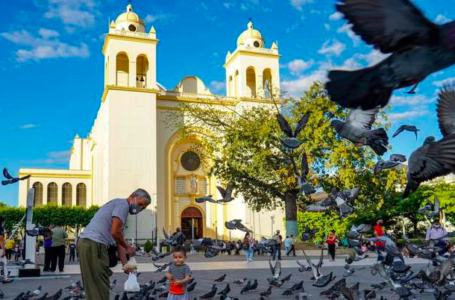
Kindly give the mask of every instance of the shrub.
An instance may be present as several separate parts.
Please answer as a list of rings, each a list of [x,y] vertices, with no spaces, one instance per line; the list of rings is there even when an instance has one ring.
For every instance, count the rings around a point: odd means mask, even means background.
[[[144,245],[144,250],[148,255],[151,251],[153,246],[151,241],[149,240],[147,240]]]

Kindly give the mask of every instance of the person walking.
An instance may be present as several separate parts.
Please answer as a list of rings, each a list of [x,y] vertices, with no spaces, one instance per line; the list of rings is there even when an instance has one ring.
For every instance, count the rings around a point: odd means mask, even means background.
[[[377,237],[383,236],[385,233],[385,231],[383,225],[383,221],[382,219],[378,219],[376,224],[374,228],[374,235]],[[384,243],[380,241],[376,241],[375,244],[378,255],[377,260],[378,262],[382,262],[384,259],[383,255],[382,254],[385,250],[385,243]]]
[[[62,228],[62,224],[60,222],[56,224],[55,229],[52,229],[52,238],[51,253],[52,253],[51,260],[51,264],[50,268],[51,272],[55,272],[57,267],[57,261],[58,263],[58,268],[60,272],[64,272],[65,254],[65,242],[68,235],[66,231]]]
[[[128,217],[128,213],[132,215],[136,215],[145,209],[151,202],[151,197],[144,189],[138,189],[126,199],[114,199],[108,202],[101,207],[81,234],[77,246],[79,257],[82,280],[87,300],[109,300],[110,292],[110,281],[109,277],[113,274],[109,267],[109,259],[108,248],[110,244],[116,243],[118,255],[123,266],[124,271],[127,275],[134,270],[127,265],[126,254],[130,256],[135,256],[136,249],[127,242],[124,237],[124,230]]]
[[[11,260],[12,259],[13,251],[15,244],[15,242],[13,238],[11,238],[6,244],[6,256],[7,260]]]
[[[289,236],[286,236],[285,240],[284,241],[285,252],[287,256],[289,256],[289,252],[291,247],[291,240]]]
[[[295,247],[295,240],[293,235],[291,235],[290,238],[290,248],[288,252],[287,251],[287,255],[288,257],[291,252],[293,253],[292,256],[294,257],[296,256]]]
[[[272,260],[274,260],[277,258],[278,260],[282,260],[281,255],[282,240],[282,236],[280,234],[280,230],[277,230],[275,234],[272,238],[276,241],[276,245],[274,247],[272,256]]]
[[[434,246],[442,249],[438,251],[439,255],[444,255],[447,251],[447,243],[441,240],[441,238],[447,235],[447,232],[445,228],[441,226],[439,219],[435,219],[432,225],[428,229],[426,235],[426,239],[427,243],[434,242]]]
[[[74,241],[70,243],[68,248],[69,250],[69,262],[75,262],[76,250],[77,246],[76,248],[76,244]]]
[[[43,272],[49,272],[52,258],[52,252],[51,254],[52,248],[51,249],[52,243],[52,235],[50,234],[45,234],[47,235],[43,236],[43,245],[45,253],[44,259],[44,263]],[[51,226],[49,229],[53,229]]]
[[[329,254],[331,258],[330,261],[335,261],[336,248],[337,238],[334,230],[331,230],[329,236],[327,240],[328,250]]]
[[[19,243],[16,243],[13,249],[14,254],[14,258],[15,262],[18,262],[20,257],[20,251],[21,253]]]
[[[246,253],[246,261],[248,262],[252,262],[253,258],[255,242],[253,237],[251,236],[249,232],[245,234],[245,236],[243,242],[244,249]]]

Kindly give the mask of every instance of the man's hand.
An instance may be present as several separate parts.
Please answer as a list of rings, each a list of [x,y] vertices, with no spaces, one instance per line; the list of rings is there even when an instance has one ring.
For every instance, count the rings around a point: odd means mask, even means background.
[[[132,246],[128,246],[126,250],[126,253],[131,257],[135,256],[136,250],[136,248]]]
[[[129,274],[133,272],[134,272],[135,268],[131,267],[127,266],[129,265],[124,265],[126,266],[123,266],[123,269],[125,274]]]

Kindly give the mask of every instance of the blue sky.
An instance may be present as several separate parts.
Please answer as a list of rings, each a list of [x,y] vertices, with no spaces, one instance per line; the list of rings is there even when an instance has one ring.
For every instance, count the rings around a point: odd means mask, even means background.
[[[104,84],[102,47],[109,19],[114,19],[125,10],[128,1],[100,0],[16,0],[4,5],[0,25],[0,124],[3,130],[0,142],[0,166],[9,168],[12,173],[17,173],[20,167],[67,168],[71,141],[75,135],[87,136],[99,107]],[[266,41],[266,46],[270,47],[272,42],[278,41],[280,55],[282,89],[297,97],[316,80],[324,81],[328,70],[337,67],[356,69],[379,61],[383,56],[356,37],[334,9],[335,0],[153,0],[133,0],[134,11],[146,21],[147,31],[153,24],[160,40],[157,56],[157,80],[167,88],[172,88],[186,75],[197,75],[208,85],[213,93],[225,94],[223,65],[226,52],[235,50],[237,37],[246,27],[248,18],[252,18],[256,29],[260,30]],[[389,135],[402,123],[414,124],[421,128],[417,142],[410,132],[391,140],[394,151],[408,155],[429,135],[440,136],[435,113],[436,93],[445,79],[455,79],[455,66],[428,77],[419,87],[418,93],[411,97],[401,91],[395,91],[389,118],[394,124]],[[422,9],[430,20],[440,23],[447,22],[455,17],[455,5],[448,0],[414,0],[415,4]],[[16,206],[18,186],[0,187],[0,201]]]

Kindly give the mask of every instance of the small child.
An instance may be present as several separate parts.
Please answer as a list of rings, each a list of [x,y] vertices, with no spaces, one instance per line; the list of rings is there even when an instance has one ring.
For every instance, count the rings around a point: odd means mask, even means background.
[[[189,298],[186,289],[186,285],[191,279],[191,271],[189,267],[185,263],[186,257],[187,259],[186,250],[181,246],[175,246],[173,253],[173,259],[174,263],[170,266],[166,274],[166,278],[170,281],[168,300],[189,300]]]

